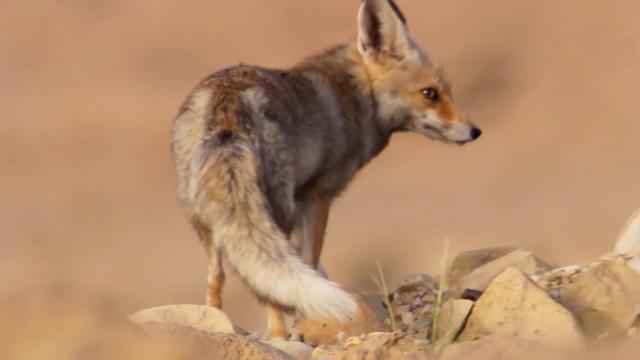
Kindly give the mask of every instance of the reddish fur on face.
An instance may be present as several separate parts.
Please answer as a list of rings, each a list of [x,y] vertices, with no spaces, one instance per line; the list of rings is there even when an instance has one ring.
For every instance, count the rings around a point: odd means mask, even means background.
[[[417,110],[423,112],[429,110],[435,112],[442,121],[449,123],[460,121],[460,117],[451,97],[450,92],[450,86],[442,73],[435,70],[431,64],[427,63],[425,64],[418,61],[412,61],[407,63],[399,64],[396,68],[386,72],[380,72],[380,77],[377,81],[380,87],[391,89],[399,96],[410,100],[413,107]],[[425,98],[421,91],[429,86],[435,88],[438,92],[439,97],[438,101],[431,101]]]
[[[436,86],[432,86],[438,90],[439,96],[439,100],[435,102],[429,100],[424,97],[419,90],[416,94],[412,96],[412,100],[417,108],[424,111],[429,110],[434,111],[442,121],[451,123],[459,120],[458,119],[457,111],[450,97]]]

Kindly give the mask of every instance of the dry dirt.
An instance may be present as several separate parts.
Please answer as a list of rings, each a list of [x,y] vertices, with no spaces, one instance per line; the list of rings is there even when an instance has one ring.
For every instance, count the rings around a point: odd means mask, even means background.
[[[357,0],[296,1],[292,0],[195,1],[45,0],[34,2],[11,0],[0,3],[0,177],[0,295],[27,293],[35,287],[52,286],[63,292],[79,292],[102,296],[122,314],[161,304],[203,302],[206,257],[178,207],[169,146],[171,120],[188,90],[201,78],[216,69],[241,62],[284,68],[307,54],[354,37]],[[560,263],[584,262],[610,250],[618,229],[639,201],[638,140],[638,6],[636,0],[600,1],[543,1],[465,0],[443,2],[400,0],[416,38],[439,62],[447,66],[459,107],[464,108],[485,131],[479,142],[458,149],[411,135],[396,136],[387,151],[366,168],[332,209],[323,262],[333,279],[351,288],[375,289],[369,275],[380,260],[389,283],[395,285],[404,274],[414,272],[437,273],[444,240],[449,238],[453,251],[507,244],[529,249],[546,261]],[[226,310],[235,323],[250,330],[262,328],[264,320],[258,305],[234,278],[225,293]]]

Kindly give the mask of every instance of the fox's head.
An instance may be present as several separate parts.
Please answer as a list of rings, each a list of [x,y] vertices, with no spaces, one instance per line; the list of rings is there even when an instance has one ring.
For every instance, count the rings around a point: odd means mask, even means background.
[[[441,68],[436,68],[425,53],[418,46],[411,36],[404,16],[393,0],[363,0],[358,16],[359,32],[357,46],[372,85],[374,95],[378,105],[378,116],[381,121],[397,129],[421,133],[431,138],[451,143],[463,144],[477,139],[481,134],[481,130],[471,123],[466,116],[457,110],[452,99],[451,87]]]

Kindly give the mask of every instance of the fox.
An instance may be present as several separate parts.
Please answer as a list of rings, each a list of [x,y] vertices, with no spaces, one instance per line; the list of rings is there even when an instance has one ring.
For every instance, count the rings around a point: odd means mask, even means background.
[[[242,64],[217,71],[197,84],[184,101],[172,125],[172,150],[177,176],[179,200],[208,255],[207,305],[221,309],[225,274],[222,261],[230,265],[261,302],[267,306],[267,335],[273,338],[287,337],[285,315],[294,313],[308,318],[350,321],[359,309],[351,293],[324,276],[319,264],[330,209],[334,200],[345,190],[358,171],[386,148],[392,135],[401,132],[413,132],[444,143],[462,145],[478,139],[482,133],[453,103],[452,88],[441,66],[437,66],[412,37],[404,14],[393,0],[362,0],[357,15],[357,37],[354,41],[319,52],[284,70]]]

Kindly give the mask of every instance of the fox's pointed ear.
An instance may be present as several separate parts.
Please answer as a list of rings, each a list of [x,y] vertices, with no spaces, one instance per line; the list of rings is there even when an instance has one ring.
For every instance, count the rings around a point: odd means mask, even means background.
[[[405,18],[396,3],[392,0],[363,0],[359,10],[358,19],[359,32],[358,37],[358,49],[363,57],[375,59],[379,59],[382,54],[400,60],[408,56],[413,50],[413,43],[410,37]]]

